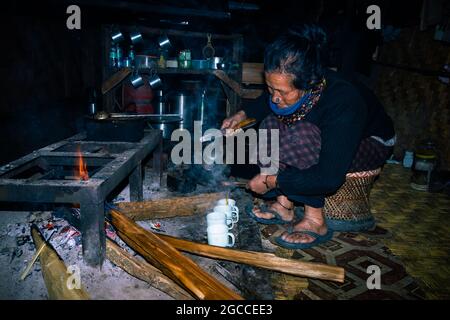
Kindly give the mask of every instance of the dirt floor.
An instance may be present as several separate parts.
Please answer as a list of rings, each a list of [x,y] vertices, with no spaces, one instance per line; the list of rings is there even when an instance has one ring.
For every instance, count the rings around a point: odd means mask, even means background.
[[[5,300],[19,299],[32,300],[48,299],[47,292],[38,260],[24,280],[20,280],[21,275],[37,250],[30,236],[30,225],[36,224],[46,239],[50,237],[50,242],[66,265],[79,268],[80,272],[82,285],[92,299],[149,300],[173,300],[169,295],[130,275],[106,259],[101,268],[92,268],[85,264],[82,259],[81,236],[66,220],[59,218],[55,211],[1,211],[0,219],[0,299]],[[177,219],[166,219],[159,221],[141,221],[137,223],[148,230],[154,230],[155,225],[159,224],[159,231],[174,236],[201,237],[196,241],[206,241],[206,232],[203,238],[199,228],[205,218],[199,215],[197,223],[189,217]],[[171,194],[165,187],[165,176],[160,187],[155,173],[146,169],[144,183],[144,200],[166,197]],[[239,291],[228,281],[233,279],[216,260],[198,257],[190,255],[192,259],[230,288]],[[129,188],[127,185],[114,200],[114,202],[129,201]],[[112,238],[123,248],[130,252],[135,254],[112,230],[107,235]],[[71,209],[75,215],[79,212],[75,209]]]
[[[47,292],[41,271],[39,259],[34,265],[27,277],[23,281],[19,279],[35,252],[35,245],[29,237],[25,239],[21,237],[30,235],[30,227],[32,223],[36,224],[47,239],[54,232],[50,242],[66,265],[78,267],[80,271],[82,285],[89,294],[92,299],[136,299],[165,300],[173,298],[154,288],[147,283],[131,276],[106,259],[101,268],[92,268],[85,264],[82,259],[81,238],[66,220],[52,216],[52,211],[45,211],[23,212],[13,211],[15,212],[0,212],[0,299],[21,299],[32,300],[47,299]],[[154,178],[150,171],[146,177],[145,199],[149,199],[160,191],[158,185],[151,182]],[[129,201],[129,190],[127,186],[117,197],[115,201]],[[117,237],[116,240],[125,248],[125,244]]]
[[[244,214],[240,215],[239,228],[232,230],[237,240],[236,246],[240,249],[271,252],[284,257],[309,261],[336,264],[336,257],[344,256],[351,262],[340,261],[348,272],[346,282],[339,287],[329,282],[290,276],[237,264],[188,255],[194,261],[220,281],[247,299],[342,299],[359,297],[389,299],[415,299],[420,298],[411,275],[417,280],[428,299],[448,298],[448,289],[445,285],[448,281],[448,251],[434,243],[427,235],[438,232],[443,240],[448,234],[448,225],[440,223],[439,217],[448,215],[448,197],[440,194],[417,193],[409,189],[407,183],[408,174],[402,168],[390,165],[386,167],[371,196],[374,213],[378,223],[389,234],[367,234],[337,233],[328,244],[304,251],[281,250],[265,237],[252,238],[260,227],[264,236],[265,227],[257,224]],[[0,300],[42,300],[48,297],[38,259],[23,282],[20,277],[36,250],[30,235],[30,226],[36,223],[45,238],[51,237],[50,242],[66,265],[79,267],[82,285],[92,299],[105,300],[174,300],[171,296],[130,275],[106,259],[101,269],[88,267],[82,259],[80,234],[54,211],[1,211],[0,216]],[[206,243],[205,213],[200,215],[138,222],[144,228],[170,235]],[[361,252],[366,252],[369,260],[376,256],[389,265],[384,272],[396,271],[395,275],[401,275],[401,279],[376,296],[364,294],[365,282],[364,274],[356,269],[350,272],[357,262],[363,266]],[[163,198],[174,195],[167,190],[165,176],[160,187],[155,173],[146,169],[144,183],[144,200]],[[125,187],[117,192],[114,202],[129,201],[129,187]],[[112,229],[106,234],[131,254],[135,253],[121,241]],[[415,219],[414,232],[410,231],[411,227],[408,223],[399,223],[411,217]],[[239,190],[233,195],[243,207],[245,195],[239,196]],[[423,220],[419,212],[428,212]],[[78,214],[77,210],[72,207],[73,214]],[[350,252],[357,252],[353,259]],[[433,282],[439,278],[440,284]],[[361,280],[355,275],[362,275]],[[199,189],[199,193],[207,191]],[[439,270],[438,274],[432,270]],[[392,249],[394,256],[388,248]]]

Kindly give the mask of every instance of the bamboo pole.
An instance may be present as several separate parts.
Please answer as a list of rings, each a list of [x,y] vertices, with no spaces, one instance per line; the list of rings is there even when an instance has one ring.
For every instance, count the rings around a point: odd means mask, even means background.
[[[218,281],[205,271],[200,268],[196,263],[181,253],[171,245],[151,232],[141,227],[117,210],[111,209],[110,211],[113,225],[117,228],[120,237],[131,247],[170,278],[184,287],[196,297],[200,299],[213,300],[222,300],[243,299],[239,295]]]
[[[44,247],[40,254],[40,263],[45,284],[47,288],[49,299],[54,300],[86,300],[90,298],[83,288],[78,289],[76,288],[70,289],[68,285],[69,275],[67,272],[67,268],[56,252],[49,243],[45,241],[37,227],[34,224],[31,228],[31,232],[36,248]]]
[[[159,237],[179,250],[212,258],[215,258],[245,264],[298,276],[314,278],[339,282],[343,284],[345,276],[345,270],[340,267],[317,263],[307,262],[291,259],[282,258],[270,253],[265,253],[250,251],[238,250],[208,245],[189,241],[165,235],[158,234]]]
[[[191,300],[193,299],[191,295],[183,289],[176,283],[166,276],[159,270],[146,262],[137,259],[121,248],[111,240],[107,239],[106,244],[106,254],[108,259],[115,264],[131,275],[148,283],[154,287],[166,293],[177,300]]]
[[[225,197],[225,193],[221,192],[216,192],[218,193],[204,194],[187,197],[175,197],[163,199],[158,199],[150,201],[132,202],[122,202],[117,204],[117,207],[127,216],[132,219],[137,221],[153,219],[167,218],[179,216],[187,216],[204,213],[211,205],[211,204],[220,199]]]

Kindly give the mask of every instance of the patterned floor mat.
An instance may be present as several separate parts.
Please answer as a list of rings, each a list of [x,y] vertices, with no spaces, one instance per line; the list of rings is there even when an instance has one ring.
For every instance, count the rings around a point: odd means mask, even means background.
[[[346,272],[345,282],[341,284],[329,281],[316,280],[308,279],[308,288],[299,288],[298,292],[292,295],[291,299],[312,299],[316,300],[325,299],[330,300],[387,299],[391,300],[408,299],[424,299],[424,295],[416,282],[406,271],[400,260],[392,254],[389,250],[379,239],[391,236],[387,230],[378,227],[373,231],[366,233],[335,233],[331,241],[313,248],[302,250],[288,250],[277,246],[273,247],[278,255],[306,261],[342,266]],[[275,245],[274,239],[284,231],[284,227],[276,225],[270,226],[261,226],[261,234],[270,242],[265,242],[266,247]],[[381,289],[369,289],[366,282],[373,273],[367,271],[370,265],[377,265],[380,269]]]

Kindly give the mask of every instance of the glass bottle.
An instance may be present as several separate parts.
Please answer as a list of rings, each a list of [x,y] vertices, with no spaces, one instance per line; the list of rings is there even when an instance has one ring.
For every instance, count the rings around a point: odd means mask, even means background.
[[[118,44],[116,47],[116,55],[117,63],[117,67],[122,67],[122,62],[123,54],[122,49]]]
[[[437,154],[435,145],[431,142],[428,141],[420,145],[417,149],[415,154],[414,161],[412,168],[412,173],[410,185],[413,189],[421,191],[428,191],[430,186],[432,172],[435,168],[437,164]]]
[[[131,65],[134,65],[135,57],[135,53],[133,47],[133,45],[130,45],[129,54],[129,56],[128,56],[130,60]]]
[[[110,67],[114,68],[117,67],[116,53],[116,49],[113,47],[111,47],[110,52],[109,58],[110,66]]]

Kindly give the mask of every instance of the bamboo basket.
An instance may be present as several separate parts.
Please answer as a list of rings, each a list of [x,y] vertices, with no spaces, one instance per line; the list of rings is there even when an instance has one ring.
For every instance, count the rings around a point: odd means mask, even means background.
[[[347,174],[345,182],[337,192],[337,193],[325,199],[324,213],[327,225],[331,229],[337,231],[355,231],[370,230],[375,227],[375,221],[371,212],[369,199],[370,191],[376,178],[380,174],[381,168],[376,170]]]

